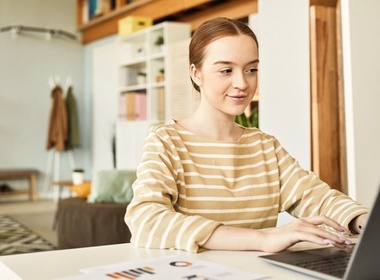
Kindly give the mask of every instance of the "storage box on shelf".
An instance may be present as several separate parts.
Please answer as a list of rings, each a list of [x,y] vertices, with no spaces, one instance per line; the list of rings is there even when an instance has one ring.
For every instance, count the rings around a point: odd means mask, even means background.
[[[146,17],[129,16],[125,18],[118,21],[118,32],[119,36],[124,36],[128,35],[132,33],[148,27],[152,25],[153,21],[152,18]]]
[[[173,71],[173,65],[180,63],[186,67],[188,59],[186,54],[179,57],[172,49],[175,44],[184,40],[188,41],[191,35],[191,28],[189,24],[173,22],[164,22],[136,32],[124,37],[120,37],[119,41],[121,53],[119,71],[119,120],[116,126],[117,168],[136,169],[141,156],[141,151],[145,136],[150,126],[168,121],[172,118],[178,118],[183,116],[174,114],[174,107],[178,105],[172,100],[185,99],[191,94],[188,89],[182,90],[174,87],[174,73],[178,79],[177,73]],[[187,73],[186,83],[189,82]],[[187,112],[185,107],[182,112]],[[185,73],[187,68],[183,68]]]

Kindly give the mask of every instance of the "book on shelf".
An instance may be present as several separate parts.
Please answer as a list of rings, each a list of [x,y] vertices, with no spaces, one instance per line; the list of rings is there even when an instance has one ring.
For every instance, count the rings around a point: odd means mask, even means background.
[[[119,119],[122,120],[134,121],[141,120],[147,120],[147,110],[146,91],[137,91],[135,92],[131,92],[123,93],[119,98]]]
[[[88,0],[88,17],[90,20],[94,17],[101,14],[101,3],[98,3],[101,1],[95,0]]]
[[[138,1],[140,0],[82,0],[81,8],[80,8],[82,13],[81,18],[82,16],[82,24],[85,24],[95,17],[104,15],[110,12],[121,8],[122,6],[130,4]]]
[[[157,91],[157,119],[160,120],[165,120],[165,92],[164,88],[158,88]]]
[[[135,120],[146,120],[147,118],[147,109],[146,94],[145,92],[141,93],[141,92],[135,94]]]
[[[82,0],[82,22],[83,24],[88,23],[88,21],[98,16],[104,15],[117,8],[117,0]]]
[[[127,120],[135,120],[135,93],[133,92],[128,92],[130,93],[126,93],[126,105],[125,103],[126,110],[126,114]]]
[[[127,95],[124,93],[120,95],[119,94],[118,111],[118,116],[119,120],[125,120],[127,118],[127,114],[126,105],[127,104],[126,99]]]

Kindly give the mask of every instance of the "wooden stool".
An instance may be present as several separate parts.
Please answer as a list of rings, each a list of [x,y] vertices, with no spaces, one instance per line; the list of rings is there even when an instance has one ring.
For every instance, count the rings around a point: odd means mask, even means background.
[[[0,169],[0,180],[3,179],[7,180],[14,179],[27,179],[29,184],[29,189],[27,190],[15,190],[8,192],[1,192],[0,195],[13,195],[28,194],[31,201],[38,201],[38,196],[37,177],[38,171],[34,169]]]

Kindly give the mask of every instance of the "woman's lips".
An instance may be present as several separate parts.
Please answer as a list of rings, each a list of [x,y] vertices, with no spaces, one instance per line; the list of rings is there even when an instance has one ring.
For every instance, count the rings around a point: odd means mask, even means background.
[[[246,95],[242,95],[238,96],[226,95],[234,101],[238,101],[239,102],[244,101],[247,97]]]

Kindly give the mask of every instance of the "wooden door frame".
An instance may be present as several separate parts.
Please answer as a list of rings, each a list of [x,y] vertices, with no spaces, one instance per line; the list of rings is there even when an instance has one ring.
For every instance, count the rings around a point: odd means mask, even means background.
[[[347,193],[346,143],[345,138],[344,103],[342,62],[342,55],[340,19],[340,1],[324,1],[327,3],[321,3],[321,1],[316,1],[315,5],[310,5],[310,37],[311,79],[311,144],[312,148],[311,163],[312,169],[319,177],[333,188],[341,191]]]

